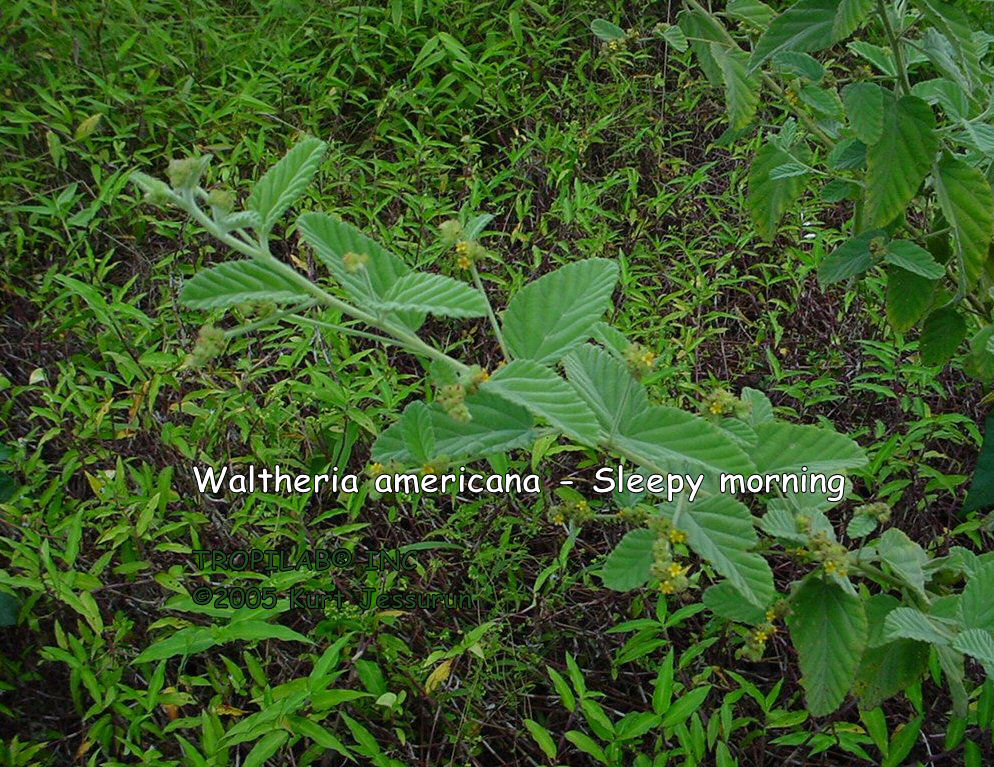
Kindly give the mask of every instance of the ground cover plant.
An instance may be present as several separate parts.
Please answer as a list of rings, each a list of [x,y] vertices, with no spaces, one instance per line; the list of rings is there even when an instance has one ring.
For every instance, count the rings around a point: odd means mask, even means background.
[[[893,27],[912,89],[937,76],[960,85],[943,57],[916,60],[909,51],[940,34],[956,49],[945,4],[872,6],[854,38],[833,37],[823,50],[821,89],[837,84],[844,105],[838,119],[803,119],[809,60],[780,53],[750,75],[730,45],[753,51],[764,35],[755,14],[784,14],[792,7],[510,3],[335,7],[314,4],[25,3],[4,10],[4,70],[11,74],[2,136],[5,228],[0,429],[0,744],[4,764],[985,764],[994,756],[988,443],[977,345],[929,354],[929,334],[894,322],[895,241],[919,242],[949,276],[928,281],[929,308],[952,310],[975,335],[989,321],[984,275],[963,287],[963,238],[935,186],[941,170],[910,201],[906,217],[882,227],[868,264],[848,223],[872,171],[826,169],[812,128],[857,140],[844,89],[849,80],[871,81],[905,99],[898,70],[852,76],[848,56],[893,48],[883,18]],[[363,490],[271,493],[198,488],[194,468],[279,465],[307,475],[336,469],[362,478]],[[422,479],[469,467],[469,473],[539,474],[539,493],[375,493],[374,477],[409,470]],[[774,188],[843,174],[850,197],[791,192],[773,227],[755,219],[755,156],[772,143],[797,163],[766,178]],[[412,565],[375,569],[250,567],[202,551],[279,550],[288,562],[317,548],[354,557],[377,548]],[[715,492],[715,475],[802,471],[846,474],[845,493]],[[597,467],[704,477],[695,500],[593,491]],[[296,607],[287,597],[366,589],[371,595],[467,592],[472,607],[364,609],[352,603]],[[767,81],[746,124],[727,130],[728,73],[786,84],[782,95]],[[939,99],[935,134],[969,167],[986,169],[981,150],[956,143],[967,130]],[[987,6],[962,6],[982,62]],[[945,215],[950,255],[922,235]],[[826,280],[846,258],[864,279]],[[983,109],[959,115],[983,135]]]

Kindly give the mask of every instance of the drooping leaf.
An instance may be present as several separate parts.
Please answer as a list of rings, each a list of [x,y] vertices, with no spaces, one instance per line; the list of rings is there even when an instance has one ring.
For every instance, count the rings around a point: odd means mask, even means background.
[[[320,166],[326,147],[324,142],[314,138],[308,138],[299,142],[256,183],[248,200],[249,209],[259,214],[262,220],[262,230],[268,232],[276,221],[282,216],[294,201],[301,196]]]
[[[664,509],[674,526],[686,533],[688,545],[698,555],[709,562],[716,572],[723,577],[749,602],[759,608],[767,608],[775,596],[772,572],[763,555],[751,550],[758,541],[751,515],[747,507],[731,496],[718,494],[692,503],[686,502],[677,504],[675,511]]]
[[[420,272],[409,272],[396,280],[384,297],[382,305],[386,309],[430,313],[436,315],[454,317],[474,317],[485,316],[487,312],[487,303],[485,298],[479,291],[464,283],[443,275]]]
[[[798,93],[799,100],[809,107],[819,116],[841,121],[844,111],[843,105],[838,93],[834,87],[822,87],[812,84],[807,84]]]
[[[758,75],[747,73],[748,56],[745,52],[719,43],[711,43],[710,49],[712,57],[721,71],[725,85],[725,98],[729,124],[732,130],[741,130],[751,123],[755,115],[759,100],[760,82]]]
[[[903,96],[895,102],[891,101],[885,108],[883,128],[879,141],[867,148],[866,202],[864,207],[868,227],[883,227],[899,216],[914,196],[929,170],[938,147],[938,137],[935,131],[935,119],[929,104],[914,96]]]
[[[750,63],[750,69],[756,69],[772,56],[783,50],[811,52],[828,48],[851,34],[861,23],[873,5],[872,0],[799,0],[771,22],[755,45]]]
[[[804,187],[804,176],[794,176],[775,179],[771,177],[771,173],[778,168],[796,161],[791,156],[773,143],[767,143],[762,146],[754,157],[749,171],[746,203],[753,221],[760,236],[769,243],[774,239],[777,228],[784,213],[802,194]]]
[[[530,283],[517,292],[509,303],[503,319],[503,336],[512,357],[532,360],[544,364],[553,363],[591,336],[595,325],[608,308],[618,275],[618,267],[612,260],[593,258],[569,264]]]
[[[938,309],[930,314],[925,321],[919,342],[919,352],[923,363],[927,365],[945,365],[951,358],[967,335],[967,327],[965,319],[952,306],[946,306]]]
[[[931,304],[936,283],[900,268],[888,269],[886,301],[886,309],[889,322],[896,331],[905,332],[915,325],[924,315]]]
[[[798,653],[807,706],[812,715],[823,716],[832,712],[841,704],[851,687],[866,644],[867,634],[867,619],[862,601],[833,582],[827,582],[815,577],[808,577],[791,598],[792,615],[787,618],[791,639]]]
[[[942,0],[913,0],[913,4],[922,12],[929,25],[933,27],[944,36],[952,48],[958,67],[967,81],[968,87],[971,88],[983,78],[978,49],[973,34],[973,27],[968,16],[959,8]]]
[[[937,263],[931,253],[912,242],[907,240],[893,240],[887,244],[884,260],[893,265],[930,280],[936,280],[942,277],[945,271],[942,265]]]
[[[308,300],[309,294],[267,262],[253,260],[239,260],[220,264],[200,271],[184,283],[180,296],[181,303],[192,308],[201,309],[213,309],[224,308],[248,302],[301,303]]]
[[[708,80],[714,87],[722,87],[723,82],[720,70],[710,53],[710,42],[725,42],[724,28],[713,18],[697,11],[688,9],[680,12],[677,21],[678,25],[690,42],[690,46],[700,66]]]
[[[994,194],[987,179],[980,170],[959,159],[946,154],[939,162],[933,174],[936,192],[943,213],[952,228],[961,269],[968,285],[973,286],[980,277],[988,257],[988,251],[994,231]]]
[[[644,585],[650,578],[650,568],[654,558],[653,548],[657,535],[650,530],[643,528],[629,531],[607,557],[602,568],[601,577],[606,587],[617,591],[628,591]]]
[[[964,361],[964,369],[967,374],[976,379],[988,384],[994,381],[994,325],[990,325],[978,331],[970,341],[970,352]]]
[[[499,369],[481,386],[481,390],[492,393],[523,407],[533,414],[544,419],[571,437],[587,444],[595,444],[598,439],[599,429],[596,416],[580,396],[577,391],[551,369],[529,359],[518,359]]]
[[[855,82],[843,89],[842,96],[847,117],[857,138],[868,146],[876,144],[880,139],[883,131],[884,121],[885,93],[877,84],[866,82]]]

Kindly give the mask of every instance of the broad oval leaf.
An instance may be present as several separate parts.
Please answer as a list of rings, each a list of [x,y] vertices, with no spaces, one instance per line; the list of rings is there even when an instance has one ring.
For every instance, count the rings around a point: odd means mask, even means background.
[[[770,57],[783,50],[810,52],[825,49],[851,34],[861,23],[873,5],[873,0],[800,0],[772,21],[755,45],[749,66],[753,70],[761,66]]]
[[[945,365],[952,357],[967,335],[967,327],[965,319],[952,306],[945,306],[934,311],[926,318],[919,342],[919,351],[922,362],[927,365]]]
[[[545,364],[557,362],[562,356],[591,336],[595,326],[610,305],[610,299],[618,277],[618,267],[612,260],[594,258],[569,264],[526,285],[510,300],[503,319],[503,337],[512,357],[532,360]]]
[[[846,115],[856,137],[866,145],[874,145],[880,140],[884,125],[885,92],[877,84],[866,82],[859,82],[848,85],[843,91],[842,96]]]
[[[387,309],[430,313],[435,315],[464,318],[485,316],[487,312],[487,301],[481,292],[464,283],[443,275],[420,272],[410,272],[398,278],[386,294],[382,306]]]
[[[767,608],[775,596],[772,571],[764,557],[751,549],[758,541],[751,514],[747,507],[729,495],[715,495],[705,499],[675,504],[675,510],[664,509],[674,526],[686,533],[688,545],[700,556],[709,562],[718,574],[722,576],[750,603],[759,608]]]
[[[790,155],[771,142],[763,145],[755,155],[749,170],[746,203],[752,219],[760,236],[768,243],[774,239],[777,228],[784,213],[800,196],[804,188],[805,176],[791,176],[780,178],[773,178],[772,173],[779,168],[797,162]]]
[[[994,194],[987,179],[981,171],[954,157],[946,155],[939,162],[933,175],[937,197],[944,216],[952,228],[961,269],[968,285],[974,285],[980,277],[988,257],[989,248],[994,230]]]
[[[595,36],[604,41],[608,42],[625,38],[626,34],[622,28],[615,24],[604,19],[599,18],[592,21],[590,27]]]
[[[248,200],[249,209],[258,213],[262,222],[262,231],[268,232],[276,221],[304,191],[320,166],[326,147],[325,143],[315,138],[308,138],[299,142],[256,183]]]
[[[711,55],[721,71],[725,84],[725,97],[729,123],[732,130],[741,130],[751,123],[756,112],[759,101],[760,81],[758,75],[747,72],[748,55],[741,50],[717,43],[711,43],[710,47]]]
[[[924,101],[914,96],[903,96],[885,109],[884,124],[879,141],[867,148],[867,167],[865,211],[868,227],[884,227],[903,213],[930,169],[938,147],[938,137],[935,131],[935,119],[931,107]]]
[[[523,407],[535,415],[546,420],[569,436],[587,444],[597,444],[600,429],[595,415],[576,391],[554,371],[532,360],[518,359],[499,369],[481,386],[481,390],[492,393]]]
[[[823,716],[832,712],[841,704],[851,687],[867,641],[867,619],[862,599],[850,594],[833,582],[827,582],[815,577],[808,577],[791,598],[792,613],[787,622],[792,641],[798,652],[807,707],[813,716]]]
[[[650,406],[645,387],[634,378],[625,364],[605,350],[586,343],[564,357],[563,364],[568,380],[596,415],[609,440],[643,415]]]
[[[600,575],[605,586],[610,589],[618,591],[628,591],[644,585],[649,579],[651,566],[654,559],[654,546],[657,536],[651,530],[643,528],[629,531],[606,558]]]
[[[771,422],[755,426],[759,444],[753,454],[753,459],[757,473],[766,474],[796,473],[804,471],[829,474],[862,467],[867,461],[865,454],[858,444],[846,436],[821,427],[777,422]]]
[[[887,316],[892,327],[899,332],[905,332],[915,325],[924,315],[931,304],[936,283],[902,269],[892,267],[888,272],[887,282],[886,305]]]
[[[200,271],[193,277],[185,282],[180,294],[180,302],[192,308],[203,309],[224,308],[247,302],[300,303],[311,297],[301,287],[266,262],[253,260],[240,260],[220,264]]]
[[[884,257],[886,262],[912,273],[930,280],[937,280],[945,274],[945,268],[935,260],[931,253],[912,242],[907,240],[895,240],[888,243]]]

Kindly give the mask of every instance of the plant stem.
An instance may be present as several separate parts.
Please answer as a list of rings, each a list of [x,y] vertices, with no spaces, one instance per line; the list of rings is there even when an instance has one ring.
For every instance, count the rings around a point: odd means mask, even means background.
[[[896,67],[898,71],[898,85],[904,94],[910,94],[911,87],[900,43],[891,23],[890,18],[883,0],[877,0],[877,10],[882,22],[888,40],[894,54]]]
[[[503,356],[509,363],[511,359],[504,341],[500,328],[479,274],[474,262],[470,267],[474,284],[483,296],[485,300],[487,309],[487,315]]]
[[[193,194],[177,198],[190,215],[214,236],[236,251],[255,259],[263,261],[325,306],[336,309],[346,315],[383,330],[393,336],[412,352],[447,364],[464,374],[470,372],[470,367],[426,343],[414,333],[379,318],[332,295],[302,275],[298,271],[273,256],[262,240],[257,247],[248,244],[224,231],[196,205]]]

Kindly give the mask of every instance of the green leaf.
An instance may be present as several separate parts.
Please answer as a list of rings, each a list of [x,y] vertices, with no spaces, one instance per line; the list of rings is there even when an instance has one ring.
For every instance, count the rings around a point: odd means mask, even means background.
[[[891,78],[897,77],[897,69],[891,49],[872,44],[861,39],[847,44],[847,49],[865,59],[881,72]]]
[[[499,369],[480,388],[497,395],[525,408],[534,415],[546,420],[569,436],[586,444],[594,444],[598,441],[599,429],[596,416],[573,388],[552,370],[530,359],[518,359]]]
[[[914,608],[897,607],[888,614],[885,621],[885,636],[889,639],[911,639],[938,645],[949,645],[954,636],[952,632],[934,618]]]
[[[748,473],[753,466],[747,454],[726,433],[703,418],[675,408],[651,405],[640,417],[624,423],[621,432],[612,441],[617,448],[642,456],[661,467],[680,469],[690,466],[710,472]]]
[[[888,642],[884,637],[884,625],[886,616],[901,603],[894,597],[884,594],[875,594],[867,599],[865,606],[869,630],[866,650],[861,660],[853,691],[860,699],[861,708],[865,711],[876,708],[885,700],[908,688],[912,684],[922,677],[926,669],[929,655],[929,644],[918,641],[903,639]]]
[[[994,678],[994,638],[989,631],[981,629],[968,629],[959,634],[953,643],[953,648],[979,661],[983,666],[989,678]]]
[[[482,293],[466,284],[446,276],[421,272],[409,272],[396,280],[385,296],[382,306],[390,310],[403,310],[429,313],[442,316],[457,317],[474,317],[485,316],[487,312],[487,302]]]
[[[848,36],[859,26],[873,5],[872,0],[800,0],[771,22],[755,45],[750,63],[750,69],[754,70],[762,65],[770,57],[783,50],[810,52],[825,49]]]
[[[530,359],[545,364],[556,362],[570,350],[590,338],[597,323],[610,305],[611,298],[618,276],[618,267],[612,260],[593,258],[569,264],[530,283],[516,293],[509,303],[503,319],[503,336],[511,355],[516,358]]]
[[[603,750],[594,740],[580,731],[571,730],[566,732],[564,737],[576,746],[580,750],[605,765],[610,764]]]
[[[344,743],[322,726],[302,716],[292,716],[290,720],[291,727],[295,733],[308,738],[323,749],[334,751],[346,757],[350,757],[350,753]]]
[[[180,302],[189,307],[199,309],[218,309],[249,302],[298,303],[308,301],[309,295],[298,285],[265,262],[252,260],[240,260],[221,264],[201,271],[184,283],[180,296]]]
[[[397,256],[350,224],[322,213],[304,213],[297,219],[297,226],[301,236],[314,250],[315,254],[350,296],[360,305],[383,302],[398,279],[410,272],[406,264]],[[343,258],[346,252],[369,256],[365,268],[350,273],[346,268]],[[403,324],[412,329],[417,329],[423,322],[424,314],[420,312],[401,312],[397,316]]]
[[[562,361],[568,380],[595,414],[609,440],[625,430],[642,416],[650,406],[645,387],[634,378],[625,364],[601,348],[586,344],[570,352]]]
[[[823,716],[832,712],[842,703],[853,682],[867,640],[867,619],[863,603],[859,598],[848,593],[833,582],[827,582],[815,577],[808,577],[791,599],[792,614],[787,620],[791,638],[798,653],[807,706],[813,716]]]
[[[717,495],[690,503],[680,503],[671,516],[672,525],[686,533],[688,545],[700,556],[711,564],[715,571],[722,576],[749,602],[759,608],[765,608],[771,603],[775,595],[772,572],[764,557],[751,549],[758,541],[752,517],[747,507],[729,495]]]
[[[724,27],[713,17],[696,11],[684,10],[678,16],[678,24],[685,36],[691,40],[690,44],[700,66],[710,83],[716,87],[722,87],[723,79],[717,64],[710,53],[709,43],[702,41],[719,42],[728,42]]]
[[[889,322],[896,332],[905,332],[915,325],[924,315],[931,304],[936,283],[902,269],[892,268],[888,270],[886,301],[886,309]]]
[[[769,5],[757,0],[729,0],[725,7],[725,14],[733,18],[750,24],[759,29],[765,29],[777,14]]]
[[[298,143],[256,183],[248,200],[248,207],[262,218],[262,232],[268,232],[276,221],[282,216],[294,201],[301,196],[320,166],[326,147],[324,142],[314,138],[308,138]]]
[[[994,631],[994,561],[979,565],[969,578],[959,601],[959,613],[960,621],[966,629],[979,629],[987,631]]]
[[[865,537],[875,530],[878,524],[877,518],[871,514],[857,514],[852,517],[846,529],[846,534],[854,540]]]
[[[755,115],[759,101],[760,81],[758,75],[747,73],[746,68],[748,61],[748,55],[739,49],[716,43],[711,43],[710,51],[722,74],[725,85],[725,98],[730,128],[734,130],[741,130],[751,123]]]
[[[757,449],[752,454],[757,473],[767,474],[799,473],[806,467],[807,472],[830,474],[839,473],[847,469],[859,468],[866,464],[866,457],[859,445],[847,437],[825,428],[779,422],[769,422],[755,427],[759,440]]]
[[[909,722],[898,726],[888,745],[886,757],[881,764],[881,767],[900,767],[905,764],[905,759],[911,751],[921,734],[921,728],[924,720],[924,716],[919,716]]]
[[[258,741],[242,762],[243,767],[265,767],[267,762],[286,742],[291,734],[285,730],[274,730],[263,737]]]
[[[668,43],[678,52],[685,52],[689,46],[689,42],[685,34],[681,28],[675,24],[667,27],[663,33],[662,37]]]
[[[863,168],[866,164],[867,146],[857,139],[843,139],[837,143],[829,153],[827,160],[830,167],[836,170],[854,170]]]
[[[20,604],[16,598],[9,594],[4,592],[0,592],[0,627],[16,626],[20,609]]]
[[[970,352],[964,362],[964,369],[967,374],[976,379],[988,384],[994,381],[994,326],[987,326],[978,331],[970,341]]]
[[[800,100],[821,116],[836,120],[841,120],[843,116],[843,105],[836,90],[832,88],[824,88],[810,84],[803,87],[798,93]]]
[[[702,601],[709,610],[716,615],[725,619],[739,622],[754,626],[758,626],[766,621],[766,611],[743,599],[741,593],[727,581],[723,581],[708,588],[702,596]]]
[[[746,201],[750,214],[758,232],[765,241],[770,242],[774,239],[778,225],[785,211],[799,198],[803,191],[805,177],[799,176],[775,179],[770,176],[773,171],[796,160],[773,143],[767,143],[762,146],[754,157],[749,171]]]
[[[885,91],[875,84],[866,82],[857,82],[847,86],[842,93],[846,115],[857,138],[868,146],[876,144],[881,138],[884,126]]]
[[[557,753],[557,747],[548,730],[533,720],[527,718],[523,720],[526,727],[547,758],[551,760],[555,760]]]
[[[915,96],[904,96],[885,107],[883,130],[879,141],[868,147],[865,209],[867,225],[871,227],[884,227],[899,216],[913,198],[932,165],[938,146],[934,114],[928,104]]]
[[[808,54],[794,51],[784,51],[780,52],[773,57],[773,63],[780,71],[802,77],[816,83],[824,79],[825,71],[824,66],[816,59]]]
[[[601,577],[605,586],[610,589],[624,592],[643,586],[649,579],[651,565],[654,559],[654,544],[657,537],[655,533],[647,529],[637,529],[628,532],[607,557],[602,568]]]
[[[951,47],[960,71],[966,79],[967,88],[971,89],[984,78],[978,50],[973,34],[973,25],[967,15],[960,9],[941,0],[913,0],[913,4],[922,12],[926,20],[942,34]]]
[[[945,155],[939,162],[933,174],[936,192],[942,212],[952,228],[961,270],[968,285],[973,286],[978,280],[988,259],[988,251],[994,229],[994,194],[987,179],[981,171],[949,155]]]
[[[534,442],[536,435],[533,418],[527,410],[496,395],[480,391],[466,397],[465,404],[472,419],[466,424],[451,418],[437,404],[429,407],[431,430],[434,436],[434,454],[427,457],[446,456],[453,460],[471,458],[523,447]],[[416,449],[412,436],[424,427],[417,412],[408,406],[397,422],[380,434],[373,446],[372,453],[373,460],[383,463],[395,461],[405,466],[421,466],[424,462],[424,449]]]
[[[994,506],[994,411],[986,417],[984,429],[984,439],[971,485],[962,509],[964,513]],[[992,593],[992,602],[994,602],[994,593]],[[994,624],[990,628],[994,631]]]
[[[926,318],[919,343],[919,351],[922,362],[927,365],[945,365],[952,357],[966,336],[967,332],[966,320],[951,306],[946,306],[934,311]]]
[[[848,279],[866,271],[873,265],[873,256],[870,247],[872,241],[884,233],[880,230],[869,230],[851,238],[837,248],[823,260],[818,269],[818,275],[819,283],[823,286]]]
[[[157,640],[136,657],[133,663],[139,663],[162,660],[179,655],[192,655],[203,651],[218,644],[212,629],[200,627],[189,627],[180,630],[163,640]]]
[[[611,41],[625,38],[626,34],[624,30],[615,24],[604,19],[599,18],[592,21],[590,27],[593,34],[603,41]]]
[[[902,531],[896,528],[889,528],[880,537],[877,542],[877,552],[881,559],[891,568],[892,572],[912,587],[920,594],[924,595],[925,575],[923,567],[928,561],[928,556],[919,544],[913,541]]]
[[[678,726],[682,724],[688,719],[701,707],[713,687],[709,684],[697,687],[682,695],[669,706],[659,726],[664,729]]]

